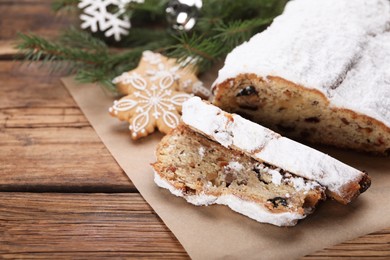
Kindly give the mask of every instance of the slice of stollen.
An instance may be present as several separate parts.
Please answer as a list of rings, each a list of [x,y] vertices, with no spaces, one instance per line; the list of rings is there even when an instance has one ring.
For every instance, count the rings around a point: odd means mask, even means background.
[[[317,204],[325,198],[324,188],[315,181],[306,180],[274,166],[262,163],[239,151],[227,148],[201,134],[197,133],[186,125],[182,124],[165,136],[159,144],[156,152],[157,162],[153,164],[155,172],[155,181],[158,186],[169,190],[172,194],[184,198],[190,203],[198,206],[216,204],[226,205],[235,211],[260,222],[281,226],[292,226],[312,212]]]
[[[225,112],[219,108],[203,101],[199,97],[194,97],[183,104],[183,111],[182,120],[185,124],[196,132],[199,133],[229,149],[242,152],[261,163],[265,163],[284,170],[301,177],[317,182],[326,188],[327,195],[341,203],[346,204],[350,202],[360,194],[368,189],[371,183],[369,176],[364,172],[353,168],[327,155],[316,150],[286,138],[264,127],[245,119],[238,115]]]

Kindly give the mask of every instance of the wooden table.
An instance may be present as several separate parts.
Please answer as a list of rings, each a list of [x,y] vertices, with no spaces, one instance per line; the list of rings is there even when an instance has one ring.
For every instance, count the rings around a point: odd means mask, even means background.
[[[0,253],[2,258],[88,258],[123,257],[130,258],[187,259],[188,255],[179,242],[140,195],[135,187],[115,161],[100,140],[74,101],[59,81],[60,75],[51,75],[37,63],[22,67],[19,61],[14,62],[12,44],[16,37],[17,31],[30,31],[51,37],[56,35],[59,29],[69,25],[69,19],[55,17],[50,10],[50,0],[20,0],[16,1],[0,0]],[[385,259],[390,257],[390,228],[308,255],[306,259],[372,258]]]

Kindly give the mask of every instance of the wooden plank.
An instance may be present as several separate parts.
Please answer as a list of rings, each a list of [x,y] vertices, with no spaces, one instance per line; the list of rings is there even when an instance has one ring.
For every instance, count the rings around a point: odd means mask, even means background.
[[[0,191],[75,192],[136,192],[135,187],[112,157],[91,127],[71,128],[42,128],[0,129]]]
[[[0,0],[0,59],[4,60],[5,59],[12,60],[18,52],[15,48],[19,40],[18,35],[19,32],[26,33],[33,33],[48,38],[53,38],[60,34],[63,29],[67,28],[71,25],[78,26],[79,23],[77,14],[71,14],[64,12],[57,14],[51,10],[51,0],[19,0],[15,1],[9,0]]]
[[[43,258],[48,257],[52,259],[67,258],[86,259],[92,257],[104,258],[115,257],[126,257],[164,259],[188,259],[188,256],[178,241],[139,194],[59,194],[47,193],[43,194],[25,193],[0,193],[0,252],[3,258]]]
[[[12,59],[18,52],[16,48],[15,49],[16,43],[14,40],[0,40],[0,59]]]
[[[184,259],[188,258],[183,248],[139,194],[61,194],[47,193],[43,194],[25,193],[0,193],[0,229],[2,236],[0,236],[0,252],[4,258],[95,258],[123,257],[165,259]],[[390,228],[363,237],[355,239],[305,257],[302,259],[339,259],[346,258],[389,259],[389,242]],[[365,240],[370,238],[370,244]]]
[[[0,2],[0,59],[13,59],[18,52],[15,47],[18,42],[18,32],[29,33],[34,33],[48,38],[52,38],[56,36],[65,28],[72,24],[78,26],[77,15],[72,15],[62,14],[64,15],[55,14],[51,9],[51,5],[52,1],[48,0],[20,0],[16,1],[2,0]]]
[[[19,63],[7,62],[2,61],[0,65],[0,125],[0,191],[75,192],[136,192],[135,187],[115,161],[100,140],[81,111],[59,81],[59,76],[50,76],[47,71],[40,69],[38,64],[34,64],[28,68],[18,67]]]
[[[20,0],[16,1],[10,0],[0,0],[0,40],[13,40],[17,38],[17,32],[24,32],[26,33],[31,32],[44,36],[57,36],[61,29],[65,28],[76,21],[77,16],[67,15],[56,15],[51,9],[52,0]]]
[[[48,107],[44,108],[28,108],[6,109],[0,109],[0,124],[5,128],[34,128],[38,127],[42,128],[57,127],[81,127],[90,126],[89,122],[78,108],[53,108]]]
[[[40,63],[34,63],[29,66],[20,62],[12,61],[0,61],[0,109],[15,108],[38,107],[48,107],[52,108],[57,107],[70,107],[75,108],[77,105],[66,90],[61,84],[60,79],[63,73],[50,74],[47,67],[42,67]]]
[[[390,228],[388,228],[383,230],[366,235],[349,241],[344,242],[338,245],[316,252],[305,257],[302,259],[347,259],[354,258],[359,259],[363,258],[368,259],[390,259]]]

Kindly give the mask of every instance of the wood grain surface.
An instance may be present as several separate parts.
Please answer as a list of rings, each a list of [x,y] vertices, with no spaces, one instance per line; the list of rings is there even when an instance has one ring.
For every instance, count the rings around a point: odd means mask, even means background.
[[[15,51],[13,47],[18,31],[35,32],[52,38],[63,28],[73,21],[65,16],[59,17],[50,12],[51,0],[0,0],[0,258],[9,259],[70,259],[113,258],[188,259],[188,255],[174,236],[143,199],[104,146],[76,104],[59,81],[61,74],[50,75],[47,70],[38,63],[27,66],[11,59]],[[307,255],[304,259],[338,259],[345,258],[390,259],[390,228]]]
[[[1,218],[2,224],[0,228],[2,232],[0,239],[0,252],[4,258],[41,258],[46,257],[65,258],[116,257],[183,259],[189,258],[179,243],[149,206],[145,202],[139,194],[135,193],[100,194],[96,193],[88,194],[38,193],[20,193],[14,192],[10,193],[2,192],[0,196]]]
[[[39,63],[33,64],[28,67],[22,66],[19,62],[7,61],[0,61],[0,128],[0,157],[2,161],[0,165],[0,190],[5,191],[16,191],[89,192],[130,192],[135,190],[134,186],[121,169],[115,162],[67,91],[61,85],[59,79],[61,75],[49,75],[47,69],[41,67]]]

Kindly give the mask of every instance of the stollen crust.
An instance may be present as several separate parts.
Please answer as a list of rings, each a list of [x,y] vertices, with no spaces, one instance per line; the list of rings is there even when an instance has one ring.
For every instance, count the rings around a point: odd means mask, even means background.
[[[390,154],[390,74],[387,62],[390,58],[390,2],[385,0],[358,0],[354,1],[344,0],[295,0],[288,3],[283,14],[275,19],[269,28],[236,48],[227,57],[225,63],[213,85],[213,103],[226,111],[238,113],[254,121],[258,122],[293,138],[380,154]]]

